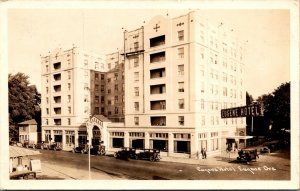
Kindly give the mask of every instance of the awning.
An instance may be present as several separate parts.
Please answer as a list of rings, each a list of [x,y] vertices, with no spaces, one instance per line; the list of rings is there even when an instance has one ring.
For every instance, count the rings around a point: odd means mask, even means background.
[[[35,155],[42,154],[38,151],[33,150],[20,147],[14,146],[9,146],[9,157],[12,158],[20,157],[25,156]]]
[[[250,139],[254,137],[252,136],[225,136],[221,138],[232,139]]]

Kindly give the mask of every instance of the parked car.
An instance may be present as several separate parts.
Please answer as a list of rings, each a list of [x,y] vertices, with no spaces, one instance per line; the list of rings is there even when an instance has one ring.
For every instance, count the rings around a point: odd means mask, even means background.
[[[121,150],[118,151],[114,153],[114,156],[115,158],[124,159],[128,160],[129,158],[132,159],[136,159],[136,149],[134,148],[122,147]]]
[[[90,150],[90,154],[95,155],[105,155],[106,154],[105,147],[104,145],[93,145],[91,149]]]
[[[72,151],[74,153],[83,153],[81,154],[87,153],[88,149],[88,145],[86,144],[82,144],[77,147],[74,147]]]
[[[154,149],[145,149],[141,150],[141,152],[137,153],[135,158],[138,159],[148,160],[153,161],[159,161],[160,159],[160,150]]]
[[[22,146],[28,148],[35,148],[35,142],[27,140],[26,140],[22,142]]]
[[[257,149],[242,149],[244,150],[240,150],[238,153],[239,157],[238,155],[237,160],[239,162],[246,162],[247,164],[253,160],[256,161],[257,157],[258,159],[259,157],[257,153]]]
[[[260,149],[260,153],[270,153],[270,149],[267,147],[265,146]]]
[[[52,150],[57,151],[62,150],[61,146],[57,143],[56,142],[52,142],[52,143],[45,144],[45,148],[48,150]]]
[[[34,147],[36,149],[43,149],[47,148],[47,144],[49,144],[42,141],[41,142],[37,142]]]

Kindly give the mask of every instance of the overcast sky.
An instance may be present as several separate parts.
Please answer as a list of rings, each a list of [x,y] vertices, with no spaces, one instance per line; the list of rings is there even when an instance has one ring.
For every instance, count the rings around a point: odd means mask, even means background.
[[[22,72],[30,76],[30,82],[38,87],[39,91],[41,90],[41,78],[40,55],[46,56],[50,50],[51,51],[58,47],[67,48],[71,48],[73,44],[81,48],[103,54],[110,53],[115,51],[122,46],[123,34],[123,29],[132,30],[144,25],[143,21],[149,22],[151,18],[159,14],[170,17],[186,14],[190,10],[157,9],[88,9],[10,9],[7,16],[8,20],[8,72],[14,74],[18,72]],[[222,22],[226,28],[233,29],[233,33],[241,42],[245,42],[246,53],[245,58],[246,76],[245,80],[246,90],[255,98],[263,94],[271,93],[277,87],[282,83],[290,81],[290,28],[290,16],[288,10],[238,10],[202,10],[203,16],[216,25]]]

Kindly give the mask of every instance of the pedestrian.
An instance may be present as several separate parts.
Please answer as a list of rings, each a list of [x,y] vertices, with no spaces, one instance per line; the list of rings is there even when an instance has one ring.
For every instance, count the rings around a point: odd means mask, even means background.
[[[203,156],[205,160],[206,158],[206,149],[204,147],[203,152]]]
[[[202,147],[201,150],[202,159],[204,159],[204,149]]]

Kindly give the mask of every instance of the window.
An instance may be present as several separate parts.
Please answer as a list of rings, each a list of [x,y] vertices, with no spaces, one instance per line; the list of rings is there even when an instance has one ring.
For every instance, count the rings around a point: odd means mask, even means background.
[[[46,93],[49,93],[49,89],[50,88],[46,87]]]
[[[84,59],[84,67],[87,68],[88,68],[88,60],[86,59]]]
[[[118,107],[115,107],[115,114],[118,114]]]
[[[114,90],[115,89],[117,92],[118,90],[118,84],[115,84]]]
[[[165,56],[165,51],[161,52],[155,53],[154,54],[150,54],[150,63],[161,62],[165,61],[166,55]]]
[[[71,120],[72,119],[68,118],[68,125],[71,125]]]
[[[95,103],[99,103],[99,96],[95,96]]]
[[[115,103],[118,103],[118,96],[115,96],[114,99]]]
[[[139,96],[139,87],[134,87],[134,90],[135,96]]]
[[[50,124],[49,123],[47,118],[46,121],[46,125]]]
[[[139,48],[139,42],[134,42],[134,49],[136,52]]]
[[[184,58],[184,48],[182,47],[183,48],[178,48],[178,58]]]
[[[166,117],[164,116],[156,116],[154,117],[150,117],[151,125],[152,126],[166,126]]]
[[[160,36],[153,38],[150,39],[150,47],[154,47],[162,45],[166,44],[165,43],[165,35],[161,35],[163,36]]]
[[[178,31],[178,41],[183,41],[184,39],[184,31],[182,30],[180,31]]]
[[[137,127],[139,124],[139,117],[134,117],[134,123]]]
[[[204,103],[204,99],[201,99],[201,109],[204,109],[205,107]]]
[[[49,98],[47,96],[46,101],[46,103],[49,104]],[[54,97],[54,99],[55,99],[55,98]]]
[[[68,107],[68,113],[71,114],[71,107]]]
[[[46,112],[48,116],[49,114],[49,108],[46,108]]]
[[[134,67],[138,67],[139,65],[139,59],[140,58],[136,57],[134,59]]]
[[[161,84],[157,85],[151,85],[150,88],[150,94],[161,94],[166,93],[166,85],[164,84]]]
[[[84,90],[89,90],[88,83],[84,83]]]
[[[164,100],[159,100],[155,101],[150,101],[150,104],[151,110],[165,110],[166,108],[166,101]]]
[[[54,63],[53,66],[55,70],[57,70],[61,68],[61,62],[57,62],[59,63]]]
[[[165,77],[165,68],[158,68],[160,69],[156,69],[150,70],[150,79],[157,78]]]
[[[95,84],[95,91],[99,91],[99,85]]]
[[[184,92],[184,82],[178,82],[178,92]]]
[[[118,73],[114,73],[114,78],[116,82],[118,79]]]
[[[88,95],[84,95],[84,102],[89,102],[89,98]]]
[[[104,104],[104,96],[101,96],[101,103]]]
[[[49,72],[49,67],[50,66],[46,65],[46,72]]]
[[[107,78],[107,82],[110,83],[111,82],[111,78]]]
[[[99,74],[97,73],[95,73],[95,80],[98,80],[99,78]]]
[[[202,116],[201,119],[201,125],[204,126],[205,126],[205,116]]]
[[[72,102],[71,101],[71,95],[68,95],[68,103]]]
[[[139,72],[134,72],[134,81],[137,81],[135,82],[139,81]]]
[[[111,89],[108,89],[107,93],[110,94],[111,93]]]
[[[104,92],[104,85],[101,85],[101,92]]]
[[[184,75],[184,65],[178,65],[178,75]]]
[[[184,99],[178,99],[178,105],[179,109],[184,109]]]
[[[104,74],[101,74],[101,80],[104,80]]]
[[[71,85],[72,84],[68,83],[68,90],[71,90]]]
[[[111,100],[108,100],[108,105],[111,105]]]
[[[61,119],[54,119],[54,124],[57,125],[61,125]]]
[[[139,111],[139,102],[134,102],[134,107],[135,111]]]
[[[99,107],[95,107],[94,113],[97,115],[99,114]]]
[[[184,116],[178,116],[178,122],[180,126],[184,126]]]

